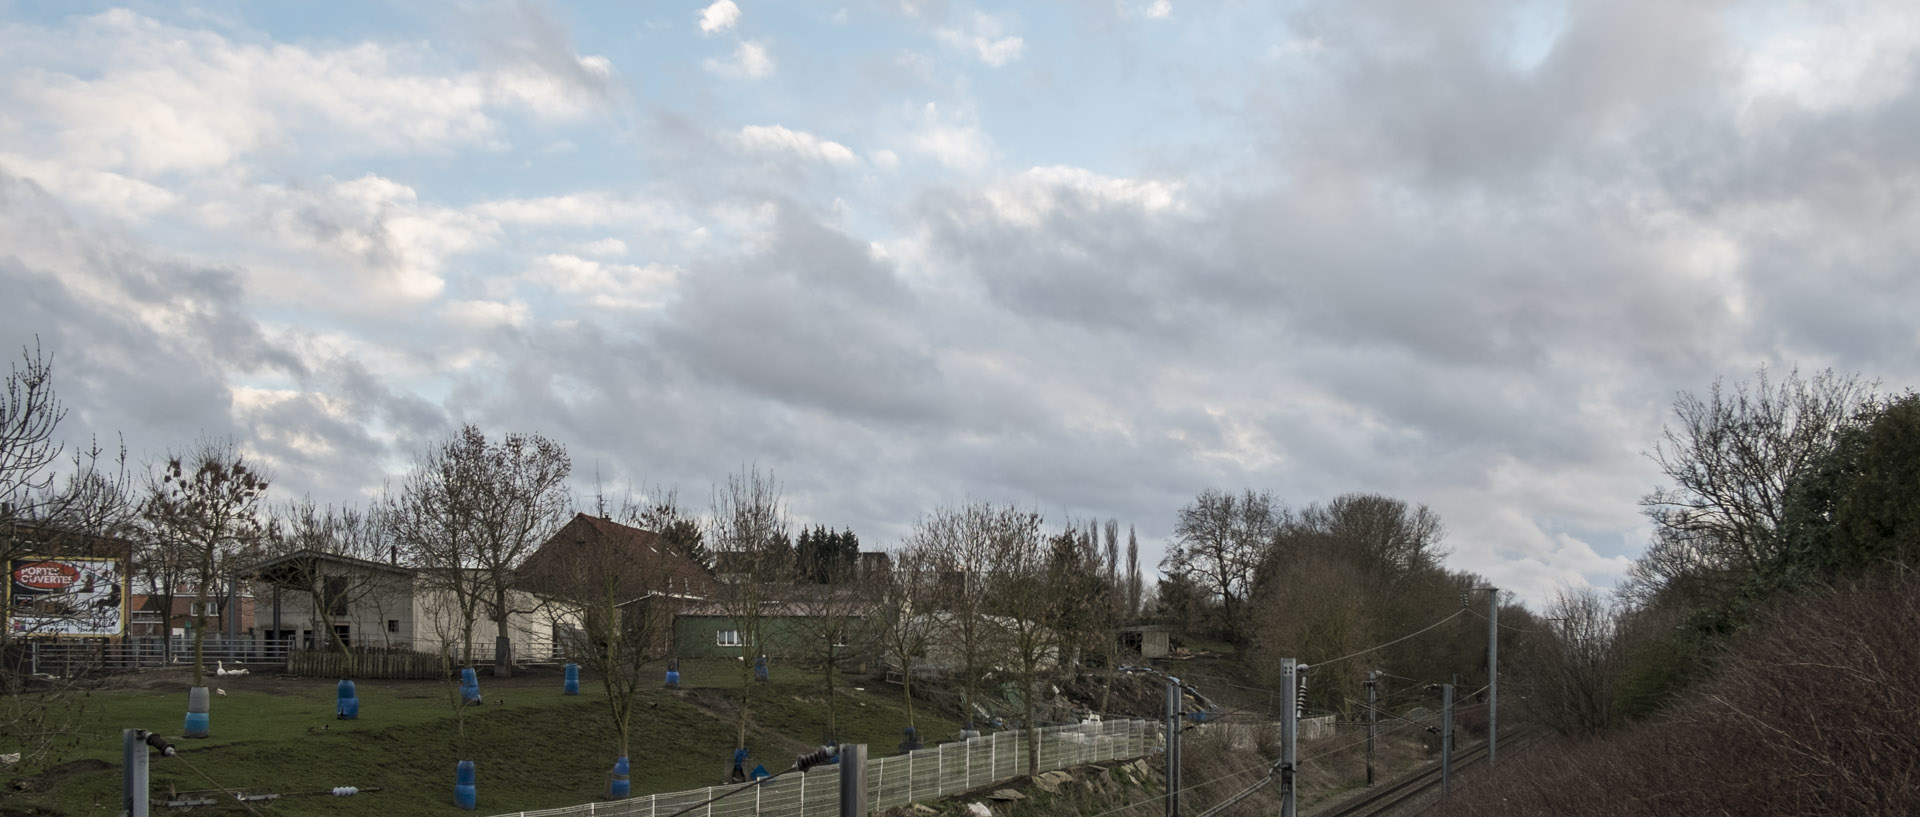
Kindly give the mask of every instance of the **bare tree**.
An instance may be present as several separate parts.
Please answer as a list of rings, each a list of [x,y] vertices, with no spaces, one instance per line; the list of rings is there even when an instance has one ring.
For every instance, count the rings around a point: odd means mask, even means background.
[[[237,564],[255,558],[270,529],[260,510],[270,479],[242,455],[231,440],[207,440],[186,453],[171,455],[151,480],[142,512],[152,536],[186,563],[195,584],[193,650],[193,687],[204,686],[204,645],[211,588]]]
[[[1637,565],[1626,589],[1634,600],[1648,602],[1654,594],[1677,584],[1702,582],[1715,587],[1755,572],[1776,555],[1789,487],[1827,450],[1850,418],[1875,400],[1875,385],[1826,370],[1804,380],[1796,369],[1776,384],[1763,367],[1751,383],[1738,383],[1728,390],[1718,379],[1705,399],[1683,391],[1673,404],[1678,426],[1669,426],[1651,456],[1672,484],[1646,495],[1641,504],[1656,527],[1655,540]]]
[[[826,700],[826,720],[823,742],[837,742],[836,679],[852,665],[873,652],[880,642],[880,622],[875,618],[878,605],[875,596],[883,590],[882,578],[870,580],[859,575],[855,563],[836,563],[830,567],[826,584],[807,582],[796,584],[797,627],[795,635],[800,639],[799,650],[811,664],[821,670]]]
[[[763,626],[770,604],[776,600],[778,587],[792,583],[794,566],[786,535],[790,524],[781,489],[773,474],[753,468],[737,475],[730,475],[725,485],[714,487],[705,539],[714,552],[719,574],[714,599],[737,628],[742,654],[740,663],[741,695],[735,748],[745,748],[755,658],[765,652],[766,640]]]
[[[396,545],[405,553],[408,562],[422,569],[423,590],[452,600],[451,608],[437,599],[423,607],[430,611],[430,628],[438,635],[442,656],[454,665],[473,663],[474,632],[485,587],[471,566],[477,562],[478,492],[473,487],[477,465],[464,445],[468,437],[464,434],[424,449],[404,479],[398,495],[390,494],[383,500],[382,516]],[[448,655],[451,646],[458,646],[457,656]]]
[[[1610,723],[1614,690],[1623,664],[1618,636],[1619,613],[1596,589],[1582,588],[1558,590],[1540,619],[1547,628],[1525,639],[1516,663],[1520,698],[1529,716],[1564,735],[1595,735],[1605,730]]]
[[[1244,630],[1242,607],[1248,596],[1259,560],[1283,520],[1284,513],[1271,493],[1247,490],[1239,494],[1209,488],[1179,512],[1175,546],[1162,565],[1167,572],[1185,575],[1220,601],[1225,635],[1238,642]]]
[[[565,641],[569,653],[600,680],[618,739],[619,757],[630,757],[630,738],[636,700],[656,677],[646,665],[669,655],[673,616],[681,595],[675,582],[697,566],[668,550],[658,534],[582,516],[562,529],[558,539],[523,567],[523,585],[557,600],[566,617],[578,622]]]
[[[1068,598],[1055,583],[1058,577],[1049,558],[1049,547],[1041,532],[1042,521],[1039,514],[1008,509],[994,515],[987,539],[990,556],[993,618],[986,623],[1003,631],[1008,663],[1022,690],[1022,726],[1026,729],[1029,774],[1038,774],[1038,699],[1047,681],[1071,659],[1065,653],[1071,641],[1069,616],[1083,607],[1082,599]],[[1087,540],[1070,527],[1054,540],[1069,551],[1078,551]]]
[[[909,726],[916,726],[913,704],[913,677],[916,668],[927,653],[936,623],[927,600],[931,594],[936,574],[929,566],[924,553],[904,549],[896,553],[891,570],[881,577],[882,585],[875,614],[878,618],[876,633],[883,650],[897,663],[901,673],[907,722]]]
[[[23,350],[21,365],[11,367],[5,382],[5,397],[0,402],[0,522],[28,516],[33,496],[54,482],[52,467],[60,458],[62,447],[53,435],[67,412],[52,388],[52,361],[37,349],[30,352]]]
[[[1129,619],[1140,615],[1143,608],[1144,579],[1140,568],[1138,540],[1133,526],[1129,524],[1126,559],[1125,611],[1123,617]]]
[[[566,483],[572,465],[563,445],[538,435],[505,434],[498,444],[488,445],[470,425],[467,432],[481,442],[481,466],[477,471],[481,501],[477,514],[476,545],[477,566],[487,591],[487,605],[496,629],[495,676],[510,677],[512,669],[510,617],[538,612],[533,606],[516,606],[514,569],[562,525],[570,514],[571,502]]]
[[[624,506],[623,517],[636,526],[657,533],[672,551],[709,570],[714,567],[712,554],[705,545],[699,521],[680,504],[678,488],[654,486],[643,504]]]
[[[468,425],[453,439],[429,451],[408,478],[394,515],[397,536],[444,589],[454,595],[470,622],[475,612],[485,612],[496,627],[494,673],[502,678],[512,675],[511,622],[513,616],[536,612],[515,589],[514,569],[565,522],[572,504],[565,485],[572,466],[564,447],[541,436],[509,433],[493,444],[476,426]],[[463,629],[463,646],[471,653],[471,623]]]
[[[988,618],[994,594],[994,536],[1023,512],[1009,507],[998,507],[985,503],[973,503],[959,507],[941,508],[918,520],[905,542],[905,550],[933,574],[929,605],[938,609],[934,619],[943,655],[958,659],[957,676],[962,693],[963,721],[970,725],[979,709],[977,691],[983,674],[1003,648],[1003,633]]]
[[[351,507],[317,506],[308,496],[282,507],[271,546],[276,556],[289,558],[261,576],[280,590],[289,590],[303,596],[311,618],[309,629],[329,641],[344,657],[349,675],[356,669],[357,657],[341,627],[358,625],[358,632],[382,632],[383,611],[398,596],[403,595],[397,568],[382,569],[381,560],[389,554],[387,534],[391,528],[372,514]]]
[[[0,620],[0,731],[21,756],[15,764],[0,768],[0,778],[38,765],[58,749],[80,739],[91,688],[103,670],[95,655],[36,676],[28,655],[29,641],[56,632],[117,632],[126,600],[130,551],[125,542],[134,516],[123,449],[115,459],[96,444],[73,453],[63,475],[57,466],[62,450],[54,434],[66,414],[52,387],[52,361],[37,349],[23,353],[23,365],[11,368],[0,401],[0,568],[11,575],[20,557],[104,557],[118,560],[118,571],[94,573],[41,603],[15,596]],[[109,585],[89,594],[82,588],[104,578]]]

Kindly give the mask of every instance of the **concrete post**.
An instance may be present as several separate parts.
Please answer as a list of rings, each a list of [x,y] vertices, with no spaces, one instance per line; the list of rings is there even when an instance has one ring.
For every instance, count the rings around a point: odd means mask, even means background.
[[[1165,749],[1166,781],[1165,817],[1180,817],[1180,773],[1181,769],[1180,746],[1181,717],[1180,712],[1180,692],[1178,679],[1168,676],[1166,683],[1165,694],[1166,744]]]
[[[868,803],[866,783],[867,761],[867,744],[851,744],[839,746],[839,817],[868,817]]]
[[[1297,756],[1299,709],[1299,672],[1302,668],[1294,658],[1283,658],[1282,663],[1282,699],[1288,702],[1281,715],[1281,804],[1280,817],[1296,817],[1296,798],[1295,775]]]
[[[1366,756],[1367,760],[1366,777],[1366,784],[1371,787],[1374,783],[1377,729],[1376,689],[1378,671],[1369,671],[1365,682],[1368,723]]]
[[[1492,767],[1496,760],[1497,734],[1498,619],[1499,588],[1489,588],[1489,635],[1488,658],[1489,669],[1488,698],[1488,766]]]
[[[1451,762],[1453,743],[1453,697],[1454,685],[1445,683],[1442,687],[1442,699],[1443,715],[1441,737],[1443,796],[1450,792]]]

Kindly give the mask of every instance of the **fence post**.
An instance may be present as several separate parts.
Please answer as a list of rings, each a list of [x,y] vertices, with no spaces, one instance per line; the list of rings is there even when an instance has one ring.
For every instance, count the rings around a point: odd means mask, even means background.
[[[865,783],[867,744],[853,744],[840,747],[839,773],[839,817],[867,817],[868,811]]]

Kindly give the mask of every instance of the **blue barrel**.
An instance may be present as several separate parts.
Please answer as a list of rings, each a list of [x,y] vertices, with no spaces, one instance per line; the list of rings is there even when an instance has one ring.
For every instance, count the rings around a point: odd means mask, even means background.
[[[339,683],[337,689],[337,719],[357,719],[359,707],[355,685],[352,680],[343,679]]]
[[[475,767],[473,761],[460,761],[457,766],[454,801],[456,806],[464,810],[475,810],[477,806],[477,795]]]
[[[680,673],[675,670],[668,670],[666,673],[666,686],[670,689],[678,689],[680,684]]]
[[[209,696],[207,687],[201,686],[190,688],[188,709],[185,719],[183,736],[189,738],[205,738],[210,735]]]
[[[567,663],[564,668],[565,673],[564,688],[564,695],[579,695],[579,667],[577,663]]]
[[[617,760],[613,767],[612,777],[609,786],[609,798],[614,800],[625,799],[629,797],[631,788],[629,758],[621,755]]]
[[[481,699],[476,671],[472,668],[462,668],[460,691],[464,702],[469,703],[478,703]]]

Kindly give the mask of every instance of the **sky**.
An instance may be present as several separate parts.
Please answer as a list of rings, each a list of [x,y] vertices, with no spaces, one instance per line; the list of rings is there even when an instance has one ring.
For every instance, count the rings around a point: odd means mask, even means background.
[[[673,485],[696,508],[726,476],[756,467],[778,477],[796,523],[852,528],[868,547],[892,547],[930,510],[977,500],[1030,506],[1055,523],[1112,518],[1137,529],[1149,568],[1160,560],[1181,508],[1205,488],[1269,490],[1293,508],[1362,490],[1429,505],[1446,522],[1449,562],[1537,603],[1561,587],[1614,586],[1649,536],[1638,499],[1662,483],[1650,452],[1678,394],[1773,371],[1838,369],[1901,391],[1920,381],[1920,6],[1907,2],[1672,2],[1668,0],[1337,0],[1302,2],[848,0],[842,3],[95,3],[0,1],[0,350],[50,353],[70,444],[123,441],[137,465],[210,436],[230,436],[270,470],[279,497],[365,503],[461,424],[554,437],[571,451],[579,495]]]

